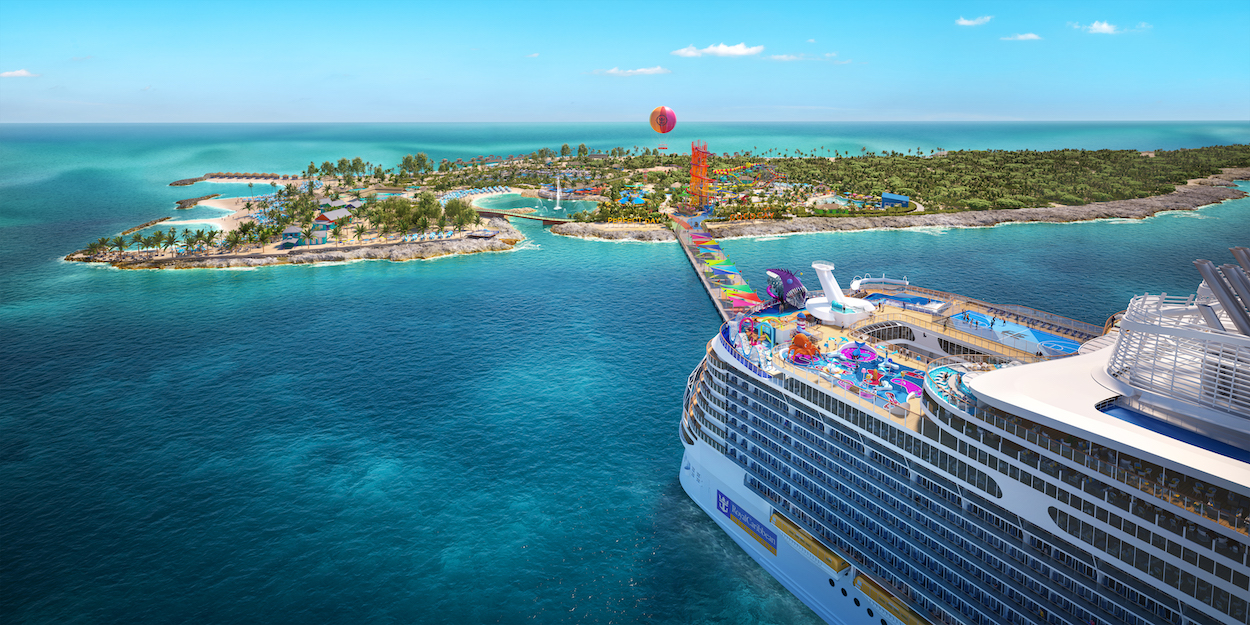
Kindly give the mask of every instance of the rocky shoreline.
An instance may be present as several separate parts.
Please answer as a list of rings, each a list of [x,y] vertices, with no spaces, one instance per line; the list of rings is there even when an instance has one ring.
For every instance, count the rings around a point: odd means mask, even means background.
[[[1174,193],[1162,196],[1095,203],[1080,206],[1047,207],[932,214],[920,214],[886,217],[809,217],[780,221],[741,224],[727,223],[707,223],[709,233],[718,238],[747,237],[809,232],[861,230],[879,228],[938,227],[987,227],[1007,223],[1036,222],[1064,223],[1113,218],[1142,219],[1163,211],[1182,210],[1193,210],[1199,207],[1247,196],[1243,191],[1220,186],[1191,185],[1177,188]]]
[[[392,244],[346,246],[313,250],[296,249],[289,252],[266,254],[191,256],[148,260],[114,261],[109,264],[120,269],[211,269],[242,268],[334,262],[370,259],[397,261],[426,259],[450,255],[510,251],[526,237],[504,219],[488,219],[485,227],[500,232],[492,239],[460,239],[413,242],[399,242]]]
[[[190,198],[176,201],[176,209],[180,210],[184,210],[192,208],[198,203],[202,201],[212,199],[220,196],[222,194],[209,194],[211,195],[202,196],[194,198]]]
[[[649,242],[675,241],[676,237],[672,231],[665,227],[642,229],[610,228],[607,224],[571,222],[553,225],[550,230],[555,234],[580,238],[610,240],[629,240]]]
[[[171,219],[170,215],[156,219],[126,230],[121,233],[122,236],[128,235],[140,230],[153,226],[157,224]]]
[[[750,237],[802,233],[845,231],[886,228],[935,227],[988,227],[1006,223],[1035,222],[1065,223],[1113,218],[1142,219],[1164,211],[1191,210],[1232,199],[1242,198],[1248,194],[1233,187],[1236,180],[1250,180],[1250,168],[1226,168],[1221,173],[1202,179],[1196,179],[1166,195],[1095,203],[1085,205],[955,212],[951,213],[922,213],[884,217],[806,217],[783,220],[705,223],[708,231],[717,238]],[[552,226],[552,232],[569,236],[610,240],[630,239],[643,241],[670,240],[674,237],[670,231],[608,229],[597,223],[570,223]]]

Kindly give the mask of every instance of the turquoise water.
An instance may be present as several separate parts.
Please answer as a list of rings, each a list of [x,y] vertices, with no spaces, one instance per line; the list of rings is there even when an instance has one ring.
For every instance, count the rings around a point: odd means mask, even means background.
[[[677,417],[685,379],[720,322],[677,246],[603,243],[554,236],[533,222],[516,224],[532,239],[514,252],[401,263],[368,262],[241,271],[120,271],[59,261],[83,243],[173,212],[173,200],[214,192],[247,193],[246,185],[165,186],[169,181],[209,171],[282,171],[334,157],[359,155],[371,161],[424,148],[437,158],[513,151],[628,134],[617,124],[596,125],[266,126],[0,126],[0,380],[0,621],[25,623],[246,622],[652,622],[813,623],[812,614],[745,556],[685,495],[678,483]],[[1136,222],[825,234],[723,242],[745,277],[762,285],[765,268],[805,269],[813,259],[832,260],[842,280],[868,271],[992,301],[1030,305],[1097,324],[1142,290],[1189,292],[1199,279],[1190,262],[1198,256],[1228,263],[1227,249],[1250,233],[1250,200]],[[1190,147],[1246,135],[1246,124],[1169,124],[989,128],[996,141],[1040,149],[1053,140],[1047,128],[1084,148],[1117,142],[1153,147]],[[709,126],[709,141],[789,141],[801,125]],[[929,124],[911,128],[954,149],[966,125]],[[904,125],[878,125],[882,144],[907,138]]]
[[[597,207],[597,202],[578,200],[563,200],[559,202],[560,210],[556,209],[557,202],[553,200],[523,197],[519,192],[488,196],[477,200],[474,203],[484,207],[502,210],[513,210],[525,208],[531,208],[536,209],[531,214],[539,216],[553,216],[566,217],[576,212],[585,211],[592,211]]]

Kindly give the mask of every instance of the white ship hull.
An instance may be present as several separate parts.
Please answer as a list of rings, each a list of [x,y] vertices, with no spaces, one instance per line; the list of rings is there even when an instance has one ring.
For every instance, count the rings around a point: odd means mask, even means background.
[[[899,625],[900,621],[854,586],[855,567],[848,567],[839,574],[821,563],[812,555],[769,522],[772,508],[766,501],[742,486],[744,471],[699,440],[694,446],[687,446],[681,463],[680,480],[685,491],[713,521],[765,570],[821,618],[832,625]],[[775,534],[777,551],[775,555],[753,536],[733,522],[717,506],[718,490]]]

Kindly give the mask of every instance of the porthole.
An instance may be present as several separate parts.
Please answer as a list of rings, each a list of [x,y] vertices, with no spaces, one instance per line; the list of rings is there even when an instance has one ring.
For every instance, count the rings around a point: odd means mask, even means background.
[[[854,602],[855,606],[859,607],[860,606],[860,602],[858,598],[854,598]]]
[[[841,593],[844,597],[847,596],[847,592],[845,588],[843,588],[842,590],[841,588]]]
[[[867,611],[868,616],[870,617],[874,616],[873,611],[871,608],[868,608]]]
[[[829,581],[829,585],[832,587],[834,587],[836,586],[835,581],[831,578],[827,581]]]
[[[888,625],[885,619],[880,619],[880,624],[883,625]]]

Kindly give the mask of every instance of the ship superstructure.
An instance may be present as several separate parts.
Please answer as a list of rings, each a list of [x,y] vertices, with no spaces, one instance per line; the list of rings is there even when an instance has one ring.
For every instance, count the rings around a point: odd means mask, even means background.
[[[997,305],[884,278],[856,278],[845,293],[833,277],[833,263],[813,263],[824,292],[809,293],[803,309],[773,301],[723,325],[688,381],[679,430],[685,451],[680,474],[684,489],[743,549],[822,618],[838,624],[949,623],[1191,624],[1250,623],[1250,529],[1250,253],[1235,247],[1238,265],[1197,264],[1204,282],[1192,296],[1142,295],[1102,328],[1018,305]]]

